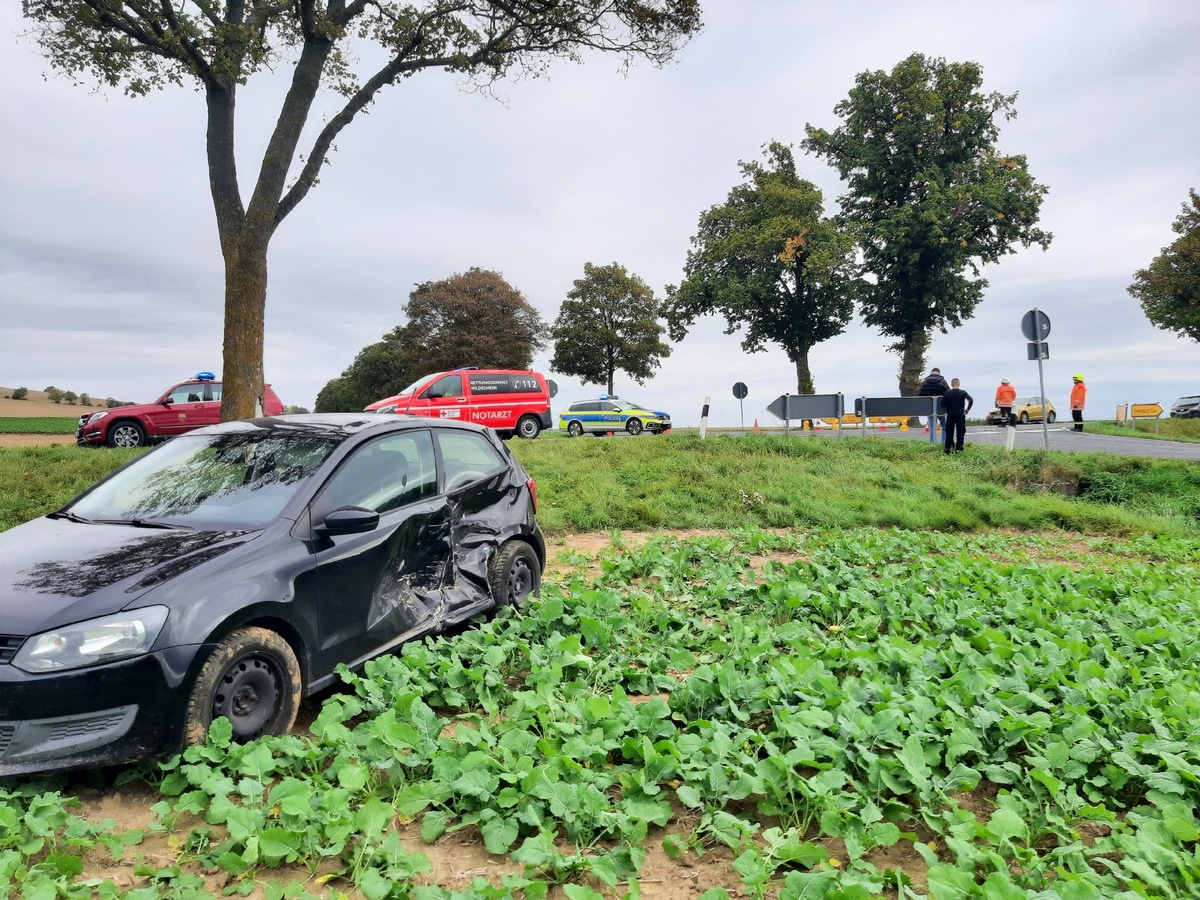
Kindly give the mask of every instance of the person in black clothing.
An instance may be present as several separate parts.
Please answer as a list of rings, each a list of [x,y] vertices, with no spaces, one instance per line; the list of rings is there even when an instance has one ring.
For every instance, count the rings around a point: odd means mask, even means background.
[[[953,451],[961,452],[964,448],[966,416],[973,406],[973,399],[969,393],[960,388],[960,379],[954,378],[951,382],[951,387],[942,397],[942,408],[945,414],[946,422],[944,438],[944,451],[947,455]]]
[[[949,389],[949,385],[941,374],[939,368],[934,367],[921,383],[918,392],[918,396],[934,396],[943,397]],[[945,415],[939,414],[937,420],[945,434],[946,420]],[[935,427],[934,420],[931,416],[928,421],[928,426],[931,430]]]

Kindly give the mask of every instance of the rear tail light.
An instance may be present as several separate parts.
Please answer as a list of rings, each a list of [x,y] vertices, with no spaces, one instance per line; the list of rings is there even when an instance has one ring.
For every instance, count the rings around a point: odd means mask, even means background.
[[[527,487],[530,493],[534,513],[537,513],[537,494],[536,483],[532,477],[527,477]]]

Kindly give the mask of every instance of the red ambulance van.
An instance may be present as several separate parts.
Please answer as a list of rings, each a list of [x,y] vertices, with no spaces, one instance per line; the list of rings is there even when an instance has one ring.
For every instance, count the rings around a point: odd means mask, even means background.
[[[543,429],[551,428],[550,395],[546,378],[538,372],[467,367],[423,376],[396,395],[382,399],[365,407],[368,412],[417,415],[466,421],[490,427],[506,440],[514,434],[527,439],[536,438]]]

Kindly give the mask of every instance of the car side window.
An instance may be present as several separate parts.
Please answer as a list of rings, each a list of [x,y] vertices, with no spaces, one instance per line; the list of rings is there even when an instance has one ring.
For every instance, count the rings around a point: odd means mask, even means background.
[[[420,430],[389,435],[362,446],[340,467],[324,490],[318,505],[321,515],[345,506],[357,506],[383,513],[433,495],[436,491],[436,471],[433,444],[429,430]]]
[[[173,403],[200,402],[201,398],[202,385],[197,383],[192,383],[179,386],[172,390],[167,396]]]
[[[424,392],[421,396],[425,398],[430,398],[436,396],[451,398],[463,396],[462,389],[462,376],[458,374],[450,374],[439,379]]]
[[[445,488],[447,492],[480,479],[506,466],[506,462],[499,452],[484,435],[474,432],[445,431],[438,434],[438,441],[441,451],[444,472]]]

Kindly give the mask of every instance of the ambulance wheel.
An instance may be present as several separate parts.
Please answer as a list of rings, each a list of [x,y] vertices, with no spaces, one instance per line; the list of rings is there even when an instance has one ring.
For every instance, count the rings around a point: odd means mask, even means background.
[[[635,436],[640,435],[643,430],[643,424],[641,420],[637,418],[631,418],[627,421],[626,428],[627,431],[630,435]]]
[[[582,423],[577,420],[573,420],[568,423],[567,430],[568,437],[577,437],[583,435],[583,428]]]
[[[524,415],[518,421],[516,428],[516,434],[525,439],[531,440],[537,438],[541,430],[541,425],[537,418],[531,415]]]

